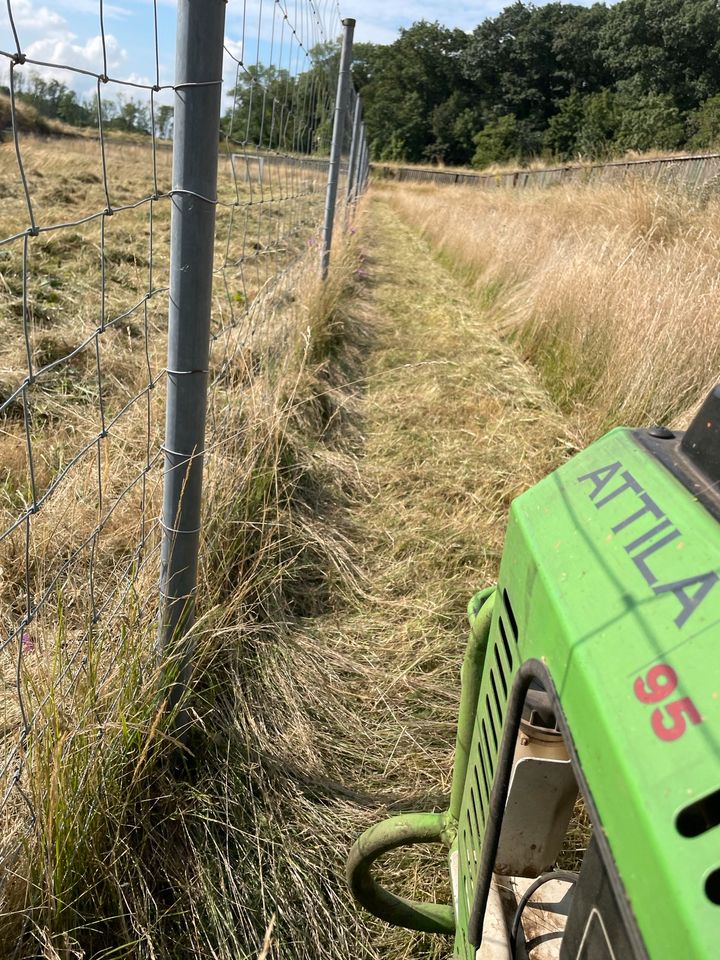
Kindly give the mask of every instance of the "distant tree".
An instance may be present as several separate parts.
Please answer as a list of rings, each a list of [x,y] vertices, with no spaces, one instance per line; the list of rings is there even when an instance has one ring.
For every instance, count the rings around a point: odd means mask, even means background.
[[[474,137],[475,150],[472,160],[472,166],[482,168],[495,164],[507,163],[513,160],[518,160],[522,152],[522,140],[521,127],[516,117],[511,113],[489,123]]]
[[[545,150],[562,160],[572,159],[578,152],[578,143],[584,119],[584,99],[576,89],[569,96],[559,103],[558,112],[550,118],[543,140]]]
[[[339,67],[340,49],[337,42],[325,42],[315,46],[310,50],[311,63],[309,68],[297,77],[294,105],[287,129],[286,139],[291,148],[321,155],[329,155],[331,144],[336,86]]]
[[[376,49],[369,45],[359,45],[359,61],[353,68],[355,81],[365,103],[365,120],[370,142],[375,145],[375,156],[380,156],[392,140],[396,148],[402,142],[403,159],[418,162],[430,156],[445,160],[458,153],[460,147],[453,131],[454,114],[471,107],[474,92],[463,79],[459,58],[469,38],[462,30],[446,28],[435,22],[420,21],[401,31],[399,37],[393,44]],[[468,155],[470,142],[464,145],[464,156]]]
[[[463,74],[478,87],[485,121],[495,116],[512,114],[520,121],[527,121],[534,129],[542,130],[560,102],[576,89],[588,92],[599,88],[607,78],[599,53],[599,33],[604,23],[605,7],[597,5],[589,9],[572,4],[552,3],[539,7],[517,0],[494,18],[487,19],[475,29],[462,57]]]
[[[405,144],[398,135],[392,134],[388,142],[379,144],[375,141],[371,145],[375,158],[381,161],[396,162],[401,162],[406,160],[406,149]]]
[[[432,161],[450,164],[468,164],[472,156],[472,134],[481,124],[481,118],[478,111],[467,105],[467,97],[464,92],[456,90],[446,100],[434,107],[431,117],[432,142],[425,148],[425,156]]]
[[[558,19],[553,32],[552,48],[557,70],[564,88],[571,92],[575,90],[582,94],[589,94],[610,86],[614,79],[604,59],[602,45],[603,29],[608,19],[609,9],[604,3],[594,3],[590,8],[573,5],[564,5],[563,15]]]
[[[18,72],[15,86],[17,99],[35,108],[41,116],[75,126],[87,126],[94,122],[94,109],[79,101],[75,92],[56,79],[46,79],[32,72],[27,79]]]
[[[118,105],[112,98],[102,98],[101,103],[102,120],[104,125],[108,124],[116,118],[118,114]],[[95,110],[96,117],[98,110],[97,105],[96,103]]]
[[[233,100],[233,107],[224,115],[223,130],[231,139],[240,144],[269,149],[287,149],[288,125],[293,105],[294,80],[287,70],[273,66],[251,65],[241,76],[237,85],[227,92]]]
[[[716,0],[623,0],[610,8],[602,31],[601,44],[605,64],[615,82],[633,80],[642,93],[669,93],[680,110],[691,109],[720,90],[720,19]]]
[[[685,140],[685,128],[681,114],[671,95],[652,92],[640,97],[631,91],[619,93],[616,100],[619,111],[619,123],[615,139],[615,144],[620,153],[628,150],[645,151],[654,149],[671,150],[678,148]]]
[[[583,116],[576,142],[576,150],[579,155],[588,159],[603,160],[612,156],[619,122],[619,115],[615,95],[606,89],[586,97],[583,102]]]
[[[330,148],[336,83],[339,61],[339,48],[336,42],[326,42],[316,46],[309,52],[310,62],[308,69],[294,77],[288,70],[260,64],[244,68],[235,87],[228,92],[233,104],[226,111],[221,122],[221,131],[237,145],[277,151],[327,154]]]
[[[172,136],[174,121],[174,110],[173,106],[162,104],[155,111],[155,135],[162,139],[170,139]]]
[[[91,115],[83,104],[78,101],[75,92],[66,88],[59,95],[57,99],[57,118],[62,121],[70,125],[77,126],[83,126],[88,125],[91,121]]]
[[[450,163],[493,162],[500,156],[526,157],[544,150],[564,160],[576,155],[601,159],[629,149],[676,149],[689,141],[695,146],[719,142],[716,96],[720,96],[720,19],[717,0],[624,0],[608,5],[551,2],[538,6],[524,0],[515,0],[497,15],[481,22],[470,35],[425,21],[416,22],[389,45],[358,44],[354,76],[365,103],[365,117],[373,157]]]
[[[689,114],[687,124],[689,136],[689,145],[694,148],[716,148],[720,143],[720,93],[706,100],[695,110]]]
[[[105,111],[104,116],[106,129],[124,131],[150,134],[150,115],[149,108],[140,102],[130,98],[118,97],[117,103],[108,102],[104,104],[104,112],[106,107],[109,114],[112,110],[112,115],[105,120]]]

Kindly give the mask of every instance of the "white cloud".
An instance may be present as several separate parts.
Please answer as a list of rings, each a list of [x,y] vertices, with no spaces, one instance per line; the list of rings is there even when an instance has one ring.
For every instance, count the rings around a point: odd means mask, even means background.
[[[56,11],[51,10],[46,6],[35,7],[29,0],[15,0],[11,5],[13,20],[22,44],[26,35],[35,35],[39,33],[49,37],[65,36],[69,35],[69,28],[66,20]],[[0,31],[9,33],[11,28],[7,10],[3,3],[0,13]]]
[[[69,67],[101,74],[104,68],[102,37],[98,34],[79,38],[75,27],[62,15],[61,10],[84,10],[86,4],[96,12],[99,8],[96,0],[64,0],[52,9],[46,6],[37,7],[29,0],[13,0],[11,5],[13,20],[19,36],[21,50],[29,61],[41,61],[43,66],[30,62],[20,70],[57,79],[80,92],[86,92],[92,87],[92,80],[65,68]],[[127,62],[127,52],[114,34],[106,33],[105,38],[108,72],[116,72]],[[0,14],[0,31],[10,31],[10,24],[4,4]],[[121,9],[110,5],[110,12]]]
[[[398,38],[400,26],[390,25],[384,25],[381,23],[368,23],[366,24],[358,24],[354,36],[355,42],[382,44],[389,44],[393,42]]]
[[[29,47],[41,41],[60,40],[70,42],[78,39],[74,27],[63,13],[69,14],[74,25],[77,21],[77,14],[91,14],[95,16],[98,32],[100,27],[98,0],[59,0],[51,8],[46,5],[38,6],[30,0],[12,0],[10,7],[22,50],[27,53]],[[122,7],[112,4],[105,4],[103,9],[105,20],[119,19],[129,15],[129,11]],[[10,21],[5,3],[0,7],[0,33],[11,35]]]
[[[98,0],[58,0],[56,6],[61,9],[70,12],[92,14],[99,17],[99,4]],[[131,15],[131,11],[124,7],[110,3],[103,3],[103,15],[104,19],[122,19]]]
[[[139,87],[129,87],[119,92],[122,96],[142,101],[149,109],[150,103],[150,89],[141,88],[151,88],[155,83],[155,77],[133,72],[121,78],[128,83],[139,85]],[[164,88],[154,94],[153,100],[156,110],[159,105],[174,105],[174,93],[172,89]],[[114,96],[118,88],[114,87],[112,92]]]
[[[236,41],[227,36],[224,41],[224,45],[226,49],[225,59],[229,60],[233,63],[243,60],[244,47],[242,41]]]
[[[100,75],[104,69],[103,46],[102,37],[98,35],[89,38],[83,42],[76,42],[75,36],[68,32],[65,37],[48,38],[34,41],[24,49],[29,59],[43,61],[55,67],[72,67],[89,71]],[[128,54],[113,34],[105,34],[105,47],[108,71],[115,72],[128,60]]]
[[[56,12],[51,11],[48,7],[44,6],[33,9],[27,1],[13,4],[13,13],[15,24],[19,32],[26,29],[51,35],[67,31],[67,21]]]

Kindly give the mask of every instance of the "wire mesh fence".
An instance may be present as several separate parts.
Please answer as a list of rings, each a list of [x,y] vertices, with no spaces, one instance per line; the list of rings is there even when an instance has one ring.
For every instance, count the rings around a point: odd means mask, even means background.
[[[171,213],[184,197],[173,181],[172,103],[188,94],[188,85],[166,77],[162,6],[149,4],[142,41],[150,56],[147,70],[117,58],[117,41],[106,28],[107,7],[97,0],[96,36],[86,46],[95,62],[68,62],[60,56],[69,46],[26,42],[33,12],[24,0],[8,0],[0,26],[0,66],[5,76],[0,112],[9,121],[0,150],[4,162],[0,171],[0,422],[2,458],[0,465],[0,821],[0,868],[11,866],[19,843],[35,821],[31,754],[40,748],[62,750],[66,731],[72,728],[71,693],[105,710],[102,685],[132,631],[144,630],[151,644],[159,606],[163,466],[169,454],[163,439],[167,380],[184,371],[167,370],[168,312],[171,308]],[[216,218],[212,252],[214,286],[208,369],[212,392],[222,390],[235,358],[262,334],[263,302],[295,265],[308,262],[318,271],[342,28],[336,3],[230,0],[223,66],[229,89],[215,141],[195,144],[197,163],[213,152],[219,165],[216,194],[184,198],[213,206]],[[345,216],[365,181],[366,148],[352,144],[354,93],[343,146],[339,192]],[[75,125],[42,115],[48,104],[28,95],[54,83],[79,110]],[[209,74],[194,85],[219,85],[219,78]]]
[[[429,182],[444,185],[467,185],[485,189],[505,188],[543,187],[561,183],[615,183],[635,179],[661,183],[675,183],[692,189],[701,188],[717,181],[720,176],[720,154],[697,155],[609,162],[536,169],[527,169],[491,174],[478,174],[460,171],[400,167],[372,164],[373,172],[384,179],[393,179],[399,182]]]

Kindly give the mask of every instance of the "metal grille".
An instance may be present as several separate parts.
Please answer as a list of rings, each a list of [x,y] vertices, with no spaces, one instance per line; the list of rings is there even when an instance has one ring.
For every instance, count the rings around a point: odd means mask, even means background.
[[[228,361],[244,339],[235,337],[233,346],[228,348],[227,331],[242,324],[248,338],[254,335],[252,307],[258,294],[313,248],[320,255],[318,230],[323,211],[336,84],[337,52],[331,44],[340,31],[339,19],[322,17],[316,3],[295,4],[292,10],[281,0],[271,3],[260,1],[257,7],[257,33],[250,43],[244,18],[240,38],[241,57],[228,46],[224,49],[235,70],[231,113],[223,123],[224,145],[219,181],[217,235],[223,242],[216,258],[217,274],[225,293],[225,305],[217,312],[212,335],[214,343],[222,343]],[[269,69],[261,64],[261,39],[269,36]]]
[[[458,843],[459,871],[458,906],[460,918],[457,928],[456,956],[473,958],[476,950],[467,941],[466,935],[468,918],[472,910],[483,841],[490,809],[490,799],[512,678],[519,664],[519,635],[517,623],[510,599],[506,590],[502,590],[499,608],[487,651],[475,724],[472,752],[466,780]]]

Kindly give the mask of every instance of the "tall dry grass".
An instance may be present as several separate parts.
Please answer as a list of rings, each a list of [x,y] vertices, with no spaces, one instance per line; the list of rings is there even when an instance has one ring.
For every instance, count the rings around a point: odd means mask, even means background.
[[[151,411],[130,407],[110,432],[102,459],[106,510],[117,495],[120,504],[97,541],[93,571],[96,599],[88,595],[88,552],[80,548],[98,522],[98,475],[91,459],[80,462],[33,519],[29,569],[20,535],[0,544],[0,621],[6,637],[24,612],[26,568],[35,591],[58,580],[21,642],[0,648],[0,745],[22,757],[22,776],[14,782],[12,765],[2,769],[9,795],[0,810],[0,956],[14,960],[160,957],[233,958],[256,955],[273,925],[271,956],[336,957],[354,925],[339,894],[338,864],[362,816],[356,803],[331,787],[315,736],[316,715],[343,716],[342,698],[324,693],[352,665],[293,636],[298,620],[323,608],[331,592],[338,597],[357,591],[360,579],[348,541],[348,503],[358,482],[347,450],[357,442],[352,412],[362,335],[344,312],[354,284],[354,255],[337,256],[329,284],[319,286],[314,236],[324,200],[309,174],[271,168],[260,201],[243,211],[218,209],[205,516],[199,606],[203,615],[195,626],[192,691],[179,706],[196,721],[188,743],[181,745],[163,692],[176,664],[157,661],[155,642],[157,598],[157,535],[148,539],[146,568],[129,565],[143,525],[159,513],[160,472],[148,474],[143,515],[135,490],[119,498],[130,478],[142,475],[148,444],[157,452],[162,434],[162,389],[153,391]],[[21,242],[0,251],[0,393],[5,398],[27,372],[22,318],[35,368],[59,362],[33,384],[35,483],[44,492],[85,439],[96,433],[99,383],[91,348],[70,354],[97,325],[101,307],[101,225],[97,220],[33,238],[24,292]],[[102,340],[103,395],[110,418],[164,367],[170,202],[160,199],[153,206],[115,212],[104,233],[106,316],[119,317],[147,292],[151,233],[154,296],[145,322],[137,311],[108,326]],[[77,219],[105,207],[98,143],[91,140],[44,141],[23,136],[23,156],[36,219],[43,226]],[[30,497],[22,411],[10,406],[0,421],[0,518],[4,529]],[[148,146],[107,143],[108,188],[114,204],[129,204],[155,189]],[[0,146],[0,206],[5,236],[24,229],[29,221],[11,143]],[[260,199],[258,185],[233,182],[228,159],[221,160],[220,196]],[[112,611],[86,637],[95,602],[118,595]],[[159,190],[168,188],[170,154],[157,153]]]
[[[470,166],[448,166],[443,163],[434,164],[430,163],[422,164],[397,161],[374,162],[374,170],[382,176],[392,175],[392,171],[400,169],[435,171],[444,171],[450,173],[465,173],[486,176],[504,175],[520,171],[539,171],[553,169],[560,167],[586,169],[599,163],[615,163],[619,164],[662,159],[680,159],[689,155],[704,153],[712,155],[712,151],[697,151],[681,153],[677,151],[657,149],[646,151],[629,150],[605,160],[589,158],[578,156],[569,161],[563,161],[550,155],[525,158],[516,158],[507,162],[489,164],[481,168]]]
[[[350,836],[363,821],[356,801],[328,780],[324,757],[333,747],[316,743],[317,717],[326,716],[329,730],[354,711],[343,702],[342,676],[358,666],[295,635],[295,623],[325,608],[331,590],[336,598],[357,594],[360,577],[349,546],[349,505],[358,481],[350,450],[358,443],[353,415],[355,371],[363,348],[360,328],[343,311],[354,282],[351,259],[336,264],[329,283],[321,288],[303,265],[288,273],[280,286],[255,309],[259,332],[249,349],[237,349],[213,392],[200,601],[204,614],[195,626],[192,691],[178,709],[188,709],[195,723],[188,744],[178,745],[162,689],[172,662],[156,663],[153,616],[141,583],[118,618],[116,643],[85,651],[85,675],[68,689],[56,682],[66,655],[64,600],[58,595],[54,641],[42,647],[42,668],[29,664],[22,679],[26,690],[41,687],[46,695],[34,733],[28,740],[23,785],[35,818],[30,830],[16,829],[14,855],[4,858],[0,888],[0,953],[7,958],[251,957],[261,949],[267,929],[274,927],[269,956],[334,957],[351,946],[353,923],[337,872]],[[23,795],[3,812],[6,829],[28,824]]]
[[[388,197],[399,215],[420,230],[491,312],[498,329],[515,338],[523,354],[538,366],[554,398],[569,412],[574,412],[581,437],[589,440],[610,425],[681,421],[720,374],[720,342],[716,309],[720,290],[720,200],[713,190],[694,194],[678,189],[634,182],[627,185],[563,186],[547,189],[484,192],[465,188],[446,190],[419,185],[388,188]]]

